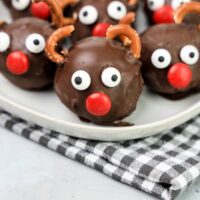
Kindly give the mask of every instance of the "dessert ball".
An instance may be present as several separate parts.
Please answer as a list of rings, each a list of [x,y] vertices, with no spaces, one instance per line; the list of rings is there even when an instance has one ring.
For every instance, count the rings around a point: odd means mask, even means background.
[[[24,89],[34,90],[38,90],[46,88],[52,85],[56,69],[56,65],[48,59],[48,58],[45,54],[45,44],[46,40],[54,30],[51,26],[49,22],[36,18],[28,17],[26,18],[21,18],[10,24],[2,23],[0,26],[0,70],[3,75],[10,81],[17,86]]]
[[[15,20],[19,18],[26,17],[30,17],[30,16],[39,18],[47,20],[49,19],[51,14],[50,9],[47,3],[43,2],[35,3],[37,2],[32,2],[32,0],[3,0],[4,4],[7,6],[11,13],[11,15],[13,18]]]
[[[75,24],[75,31],[73,37],[73,41],[78,41],[87,37],[93,36],[104,37],[106,36],[106,32],[109,26],[111,25],[115,25],[121,22],[121,23],[130,24],[134,21],[135,17],[133,13],[130,15],[127,14],[129,13],[136,10],[138,2],[137,0],[83,0],[85,1],[80,1],[74,8],[74,12],[76,12],[78,17],[78,18]]]
[[[64,27],[56,31],[48,40],[46,50],[50,59],[55,62],[63,65],[57,69],[55,81],[55,91],[65,106],[78,115],[83,120],[103,125],[128,125],[127,123],[121,122],[122,119],[129,115],[134,111],[143,87],[143,81],[140,70],[141,64],[139,60],[141,48],[140,40],[136,32],[129,25],[116,25],[108,29],[107,38],[103,37],[90,37],[80,41],[63,56],[55,52],[55,44],[62,38],[69,35],[73,30],[73,26]],[[131,41],[131,51],[120,42],[114,40],[115,37],[122,34],[129,37]]]
[[[153,24],[174,23],[174,20],[173,15],[175,10],[179,8],[182,4],[188,3],[193,1],[196,2],[200,2],[200,0],[145,0],[145,9],[150,23]],[[185,22],[190,23],[199,24],[200,22],[200,16],[197,16],[193,14],[189,14],[185,19]]]

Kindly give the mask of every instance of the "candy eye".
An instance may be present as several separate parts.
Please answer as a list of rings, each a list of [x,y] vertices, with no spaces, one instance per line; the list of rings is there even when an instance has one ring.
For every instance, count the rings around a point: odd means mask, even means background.
[[[181,49],[180,56],[183,62],[189,65],[193,65],[196,64],[199,59],[200,55],[198,50],[195,46],[191,45],[187,45],[185,46]]]
[[[104,85],[111,88],[118,86],[121,81],[121,75],[119,71],[116,68],[110,67],[106,68],[102,73],[101,78]]]
[[[84,7],[80,10],[79,15],[79,19],[83,24],[88,25],[94,24],[97,21],[98,17],[98,12],[96,8],[93,6],[89,5]]]
[[[10,44],[10,37],[7,33],[3,32],[0,32],[0,52],[4,52],[5,51],[9,48]]]
[[[161,8],[165,5],[165,0],[147,0],[147,4],[148,8],[152,11],[155,11]]]
[[[152,55],[151,60],[152,63],[156,68],[161,69],[167,68],[170,64],[172,60],[171,54],[165,49],[158,49],[154,51]]]
[[[26,48],[32,53],[37,54],[42,52],[43,50],[44,52],[45,46],[45,40],[43,36],[39,34],[35,33],[30,35],[29,35],[26,40]]]
[[[127,8],[126,7],[122,2],[118,1],[115,1],[111,2],[108,6],[107,11],[109,16],[115,20],[119,20],[126,16],[127,12]]]
[[[171,4],[173,9],[175,10],[181,6],[183,4],[191,2],[191,0],[172,0]]]
[[[82,70],[78,70],[80,71],[77,71],[72,75],[71,82],[74,88],[80,91],[82,91],[88,89],[91,83],[91,79],[89,74],[86,72]]]
[[[25,10],[30,4],[31,2],[31,0],[12,0],[12,5],[16,10],[21,11]]]

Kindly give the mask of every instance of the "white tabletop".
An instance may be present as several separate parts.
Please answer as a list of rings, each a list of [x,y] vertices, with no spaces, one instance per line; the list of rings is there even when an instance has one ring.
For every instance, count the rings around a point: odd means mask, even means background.
[[[0,128],[0,148],[1,146],[0,156],[1,160],[0,165],[0,199],[7,200],[13,199],[18,200],[67,200],[122,200],[128,200],[132,199],[143,200],[154,200],[154,198],[142,192],[124,184],[117,182],[106,176],[96,171],[76,162],[64,157],[41,146],[12,133],[4,129]],[[195,200],[200,198],[200,189],[197,188],[200,186],[200,180],[199,183],[194,186],[181,197],[180,200]]]

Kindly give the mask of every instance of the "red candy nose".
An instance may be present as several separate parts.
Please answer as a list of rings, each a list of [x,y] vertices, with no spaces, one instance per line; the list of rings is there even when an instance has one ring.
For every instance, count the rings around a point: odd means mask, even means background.
[[[28,71],[29,67],[29,59],[27,55],[20,51],[16,51],[11,53],[10,53],[7,58],[7,68],[12,74],[16,75],[20,75],[24,74]]]
[[[174,11],[172,7],[170,6],[165,6],[161,8],[154,12],[153,17],[153,19],[156,24],[167,23],[174,23],[173,13]]]
[[[43,2],[39,2],[37,3],[32,3],[31,8],[32,15],[34,16],[45,20],[49,18],[51,13],[50,8],[47,3]]]
[[[107,29],[109,28],[110,24],[106,23],[100,23],[98,24],[97,24],[94,28],[92,32],[92,36],[101,37],[106,37]]]
[[[109,113],[110,109],[111,111],[111,105],[112,107],[110,99],[106,94],[102,93],[98,92],[100,93],[94,93],[89,96],[88,97],[86,101],[86,108],[89,114],[90,113],[91,115],[98,116],[104,116]]]
[[[175,88],[176,89],[186,89],[188,87],[192,80],[192,72],[189,66],[185,64],[181,63],[176,63],[178,64],[173,65],[168,72],[168,80],[171,86]]]

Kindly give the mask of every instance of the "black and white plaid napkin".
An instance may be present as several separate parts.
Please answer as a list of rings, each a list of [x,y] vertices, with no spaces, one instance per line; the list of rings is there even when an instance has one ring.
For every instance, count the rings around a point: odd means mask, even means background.
[[[200,115],[194,119],[188,122],[183,125],[165,133],[144,139],[116,143],[91,141],[73,138],[56,132],[50,131],[36,125],[31,124],[21,119],[12,116],[4,111],[0,111],[0,126],[4,127],[14,132],[55,151],[67,157],[75,160],[99,171],[113,178],[114,179],[138,188],[159,198],[159,199],[170,200],[175,198],[200,176]]]

